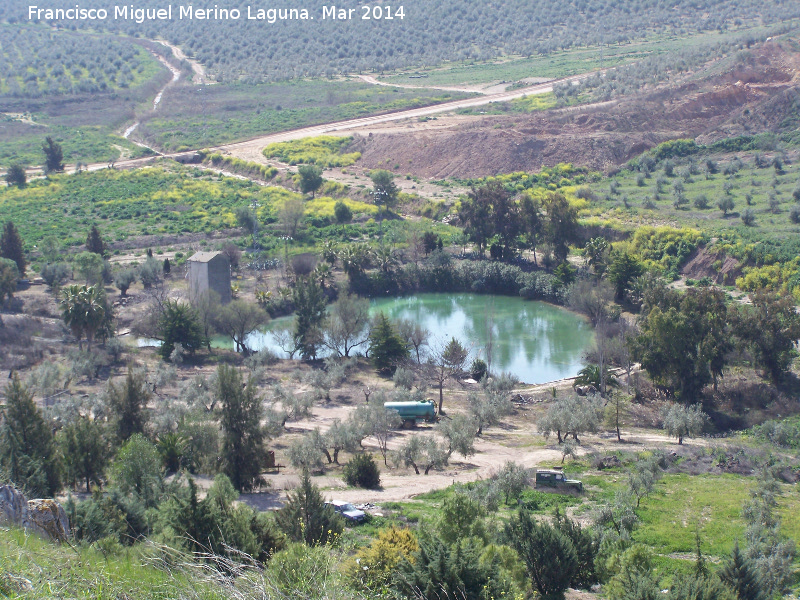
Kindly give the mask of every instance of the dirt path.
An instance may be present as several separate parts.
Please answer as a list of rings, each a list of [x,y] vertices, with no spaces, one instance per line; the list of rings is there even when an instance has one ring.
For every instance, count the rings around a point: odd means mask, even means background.
[[[536,430],[527,407],[523,407],[515,419],[508,419],[499,426],[487,429],[475,444],[476,454],[466,459],[454,454],[447,469],[418,475],[410,468],[388,468],[384,466],[376,439],[368,438],[363,443],[364,448],[373,454],[381,469],[381,490],[349,489],[343,481],[339,470],[328,471],[325,475],[314,477],[315,483],[322,488],[327,499],[340,499],[355,503],[376,503],[409,500],[420,494],[445,487],[457,482],[463,483],[488,478],[507,462],[512,461],[529,468],[546,465],[561,464],[562,453],[555,439],[545,440]],[[675,440],[651,430],[623,430],[624,443],[617,443],[615,433],[582,436],[578,455],[623,448],[638,451],[653,447],[667,448],[678,445]],[[335,405],[318,405],[313,410],[313,416],[305,420],[288,424],[291,429],[290,438],[279,438],[279,444],[288,446],[291,438],[317,428],[324,433],[336,419],[344,421],[355,406]],[[272,490],[269,501],[274,503],[282,501],[286,490],[294,489],[300,480],[297,473],[266,474]],[[388,443],[389,450],[397,450],[412,434],[430,435],[434,429],[430,426],[421,426],[413,430],[398,430]],[[693,445],[706,445],[707,441],[700,439],[684,442]],[[264,501],[256,495],[245,500],[257,504]]]
[[[261,151],[264,147],[272,143],[302,139],[326,134],[339,135],[347,135],[352,132],[364,134],[381,131],[381,126],[438,115],[464,108],[480,107],[496,102],[507,102],[525,96],[542,94],[551,92],[555,84],[563,82],[577,82],[596,73],[591,72],[575,76],[505,92],[484,95],[480,97],[453,101],[426,107],[398,111],[392,113],[334,122],[266,135],[244,141],[220,145],[214,149],[242,159],[263,164],[268,164]],[[115,163],[116,168],[137,168],[145,165],[152,160],[152,156],[134,159],[120,160]],[[175,159],[192,156],[196,150],[182,152],[162,154],[154,150],[159,156]],[[159,93],[153,107],[158,105],[164,90],[178,80],[173,67],[169,67],[175,76]],[[109,163],[92,163],[85,169],[92,171],[108,168]],[[129,136],[139,127],[137,123],[128,127],[125,133]],[[29,169],[29,175],[34,176],[42,174],[40,168]],[[67,171],[73,169],[75,165],[64,165]],[[431,127],[443,127],[443,123]]]
[[[180,61],[185,61],[190,64],[193,72],[192,82],[199,85],[210,85],[218,83],[210,80],[207,75],[205,67],[200,63],[194,59],[189,58],[180,48],[162,39],[153,40],[153,41],[169,48],[172,52],[175,58]]]
[[[262,148],[272,143],[288,141],[328,134],[339,134],[344,135],[348,132],[357,131],[367,135],[374,126],[388,123],[437,115],[465,108],[471,108],[483,106],[496,102],[507,102],[525,96],[542,94],[551,92],[555,84],[561,82],[577,82],[595,73],[593,72],[520,89],[493,94],[484,95],[480,97],[458,100],[427,107],[405,110],[383,115],[378,115],[319,125],[263,136],[246,141],[222,145],[217,148],[236,157],[264,164],[265,160],[261,153]]]
[[[490,91],[486,87],[476,86],[455,87],[439,86],[429,86],[417,85],[399,84],[380,81],[373,77],[368,75],[358,75],[359,78],[368,83],[374,85],[407,89],[427,89],[471,93],[476,93],[484,95],[505,91],[505,86],[500,90],[494,90]],[[490,86],[491,89],[497,86]]]
[[[162,56],[153,53],[153,56],[159,60],[173,75],[172,79],[160,89],[154,98],[152,111],[156,111],[163,97],[164,92],[171,86],[175,84],[181,78],[181,71],[172,65]],[[138,120],[126,128],[122,135],[123,139],[128,139],[135,144],[141,147],[157,152],[156,150],[139,141],[131,139],[131,136],[140,125],[140,121]],[[91,167],[95,165],[90,165],[89,170],[96,170]],[[124,160],[124,153],[122,157]]]

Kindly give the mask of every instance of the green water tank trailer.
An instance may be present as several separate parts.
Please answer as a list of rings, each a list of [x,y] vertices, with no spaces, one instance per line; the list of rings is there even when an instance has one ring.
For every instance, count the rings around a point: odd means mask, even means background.
[[[432,422],[436,421],[436,405],[434,401],[428,400],[429,401],[409,402],[388,402],[384,403],[384,407],[388,409],[396,410],[403,421],[403,425],[412,424],[416,424],[422,422]]]

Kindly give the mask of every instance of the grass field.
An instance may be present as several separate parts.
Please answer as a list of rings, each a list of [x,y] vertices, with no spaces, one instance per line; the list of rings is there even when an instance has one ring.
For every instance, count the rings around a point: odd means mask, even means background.
[[[627,64],[649,56],[682,49],[691,46],[721,42],[748,32],[760,33],[766,30],[762,27],[743,27],[721,33],[717,32],[705,33],[686,37],[655,35],[645,40],[616,45],[574,48],[544,56],[530,57],[511,57],[499,60],[470,63],[452,63],[428,70],[408,71],[380,78],[386,82],[425,86],[481,85],[496,82],[513,83],[528,78],[543,78],[554,79]],[[409,79],[409,75],[424,77]]]
[[[118,544],[97,543],[91,547],[53,544],[19,530],[0,529],[0,597],[21,597],[35,599],[68,598],[80,598],[88,600],[104,600],[112,598],[129,597],[136,592],[135,598],[158,600],[181,597],[181,590],[189,585],[186,578],[174,572],[170,573],[149,566],[150,561],[156,562],[157,553],[140,546],[125,549]],[[204,594],[201,586],[194,586],[199,598],[215,598],[210,594]]]
[[[258,85],[179,86],[166,93],[158,113],[143,123],[141,134],[159,148],[175,151],[204,147],[317,124],[425,106],[466,97],[470,95],[432,90],[405,90],[372,85],[356,80],[296,80],[287,82]]]

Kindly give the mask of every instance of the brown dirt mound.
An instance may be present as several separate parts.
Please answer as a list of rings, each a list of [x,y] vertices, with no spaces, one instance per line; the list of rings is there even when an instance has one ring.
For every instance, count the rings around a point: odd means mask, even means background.
[[[741,276],[741,264],[734,258],[726,256],[723,254],[717,254],[705,248],[700,248],[693,253],[681,271],[682,275],[689,278],[698,279],[705,277],[711,278],[715,283],[723,285],[733,285],[737,277]]]
[[[404,124],[393,131],[378,132],[354,141],[354,149],[363,153],[361,163],[366,169],[398,165],[395,170],[424,177],[478,177],[519,170],[529,171],[563,162],[609,171],[663,141],[680,138],[697,138],[702,142],[738,135],[781,130],[796,126],[800,105],[800,87],[796,87],[800,70],[800,54],[789,52],[777,44],[770,43],[753,50],[734,67],[704,78],[626,98],[619,101],[565,111],[559,110],[527,115],[519,114],[455,120],[451,126],[423,132]]]

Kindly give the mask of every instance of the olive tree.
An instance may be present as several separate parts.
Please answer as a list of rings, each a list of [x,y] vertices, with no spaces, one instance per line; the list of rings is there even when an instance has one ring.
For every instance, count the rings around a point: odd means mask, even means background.
[[[679,445],[683,444],[683,439],[695,437],[700,434],[708,418],[699,405],[695,405],[688,407],[684,405],[674,403],[664,410],[662,417],[663,419],[663,427],[669,435],[678,439]]]
[[[250,303],[244,300],[235,300],[220,309],[215,321],[216,329],[231,338],[236,346],[236,350],[246,354],[250,353],[247,343],[247,337],[269,320],[268,316],[258,305]]]
[[[388,466],[388,441],[393,436],[396,429],[403,423],[397,411],[385,408],[384,405],[387,400],[385,393],[379,391],[371,396],[369,403],[365,406],[361,406],[356,409],[355,418],[366,435],[375,438],[385,465]]]
[[[600,424],[603,407],[601,402],[590,397],[580,397],[575,394],[555,400],[549,407],[545,415],[539,419],[537,425],[540,432],[547,438],[553,433],[556,433],[559,444],[563,443],[567,437],[571,435],[575,441],[579,442],[578,436],[583,433],[597,431]]]
[[[369,301],[344,292],[331,307],[324,330],[324,345],[342,357],[348,357],[353,348],[360,346],[369,340]]]

